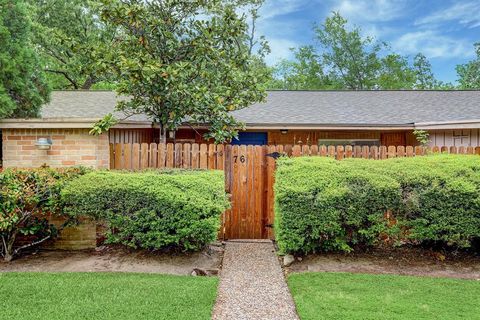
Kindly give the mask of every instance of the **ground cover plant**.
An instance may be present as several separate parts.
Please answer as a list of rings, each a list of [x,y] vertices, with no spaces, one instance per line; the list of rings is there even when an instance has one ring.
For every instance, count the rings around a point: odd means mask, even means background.
[[[301,320],[316,319],[399,319],[476,319],[480,313],[480,282],[473,280],[465,280],[388,275],[355,274],[339,273],[301,273],[289,275],[288,284],[295,302]]]
[[[126,319],[210,319],[213,306],[215,301],[218,279],[213,277],[195,277],[147,274],[117,273],[0,273],[0,302],[1,318],[13,320],[18,319]]]
[[[0,173],[0,253],[6,261],[10,261],[21,250],[41,243],[56,236],[59,230],[48,220],[50,215],[63,215],[60,193],[67,182],[85,173],[86,168],[54,169],[42,168],[21,170],[15,169],[7,169]],[[17,242],[18,236],[23,236],[21,246]]]
[[[442,245],[458,248],[470,247],[480,236],[480,159],[476,156],[436,155],[413,158],[400,158],[384,160],[347,159],[340,161],[322,157],[284,158],[278,161],[275,190],[276,236],[281,251],[305,253],[323,251],[350,251],[357,245],[401,245],[405,244]]]
[[[105,222],[108,227],[107,242],[113,244],[122,244],[129,247],[155,250],[164,249],[197,250],[216,239],[220,223],[220,216],[229,205],[224,189],[224,177],[221,171],[194,170],[150,171],[140,172],[119,172],[103,171],[90,173],[70,183],[61,194],[65,205],[65,212],[73,217],[88,216]]]

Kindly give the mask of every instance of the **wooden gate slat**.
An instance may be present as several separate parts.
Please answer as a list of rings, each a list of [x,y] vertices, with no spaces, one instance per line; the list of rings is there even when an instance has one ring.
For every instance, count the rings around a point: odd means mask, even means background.
[[[174,145],[171,143],[167,143],[166,148],[166,168],[174,168]]]
[[[199,167],[202,169],[207,169],[208,167],[208,149],[206,144],[201,144],[200,147],[200,162]]]
[[[166,145],[164,144],[158,144],[158,153],[157,168],[161,168],[161,169],[165,168],[166,162]]]
[[[134,170],[138,170],[140,167],[140,144],[136,143],[135,142],[132,146],[132,169]]]
[[[132,145],[128,143],[123,145],[123,150],[124,156],[123,161],[123,169],[131,170],[132,168]]]
[[[141,156],[140,167],[141,169],[145,169],[148,168],[149,164],[149,145],[146,143],[142,143],[141,146],[141,152],[140,150]]]
[[[216,159],[215,155],[216,149],[216,145],[214,144],[209,144],[208,147],[208,169],[216,169],[216,163],[215,159]]]

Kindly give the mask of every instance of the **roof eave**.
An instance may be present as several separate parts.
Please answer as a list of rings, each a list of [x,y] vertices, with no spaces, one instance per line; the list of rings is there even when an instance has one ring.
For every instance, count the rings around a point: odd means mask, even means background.
[[[0,120],[0,129],[72,129],[92,128],[95,123],[101,119],[99,118],[34,118],[28,119],[22,118],[24,119],[4,119]],[[129,120],[127,121],[121,121],[111,128],[152,128],[152,122],[148,121],[137,121]]]

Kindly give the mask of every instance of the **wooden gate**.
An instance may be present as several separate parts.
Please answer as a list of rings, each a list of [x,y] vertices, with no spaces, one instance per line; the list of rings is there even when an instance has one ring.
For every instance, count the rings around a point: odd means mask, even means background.
[[[273,238],[273,208],[268,199],[273,199],[273,176],[275,160],[267,155],[268,150],[268,146],[237,145],[225,147],[225,162],[226,188],[227,192],[231,194],[231,209],[224,213],[223,220],[223,238],[228,239],[262,239]]]
[[[326,156],[340,160],[346,158],[383,159],[401,157],[410,157],[439,152],[458,154],[475,154],[480,155],[480,147],[434,147],[430,148],[415,146],[380,146],[344,146],[272,145],[264,146],[196,144],[183,143],[151,144],[144,143],[143,144],[110,144],[110,169],[119,169],[136,170],[150,168],[216,169],[225,171],[225,186],[227,191],[231,196],[231,209],[225,212],[222,217],[222,227],[218,236],[223,239],[273,239],[274,207],[274,195],[273,190],[275,166],[275,159],[276,155],[299,156]]]

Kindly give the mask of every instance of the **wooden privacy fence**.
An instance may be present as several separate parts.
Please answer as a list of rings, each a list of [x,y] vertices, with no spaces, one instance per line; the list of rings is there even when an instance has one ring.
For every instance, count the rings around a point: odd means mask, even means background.
[[[281,155],[295,156],[326,156],[341,160],[345,158],[386,159],[391,158],[421,156],[426,154],[443,152],[455,154],[475,154],[480,155],[480,147],[430,147],[394,146],[349,146],[267,145],[263,146],[198,144],[183,143],[153,144],[110,144],[110,169],[121,169],[134,170],[154,168],[216,169],[225,171],[225,184],[227,192],[231,194],[231,209],[223,213],[220,237],[226,239],[259,239],[268,238],[273,239],[274,199],[273,190],[275,166],[275,158]]]

